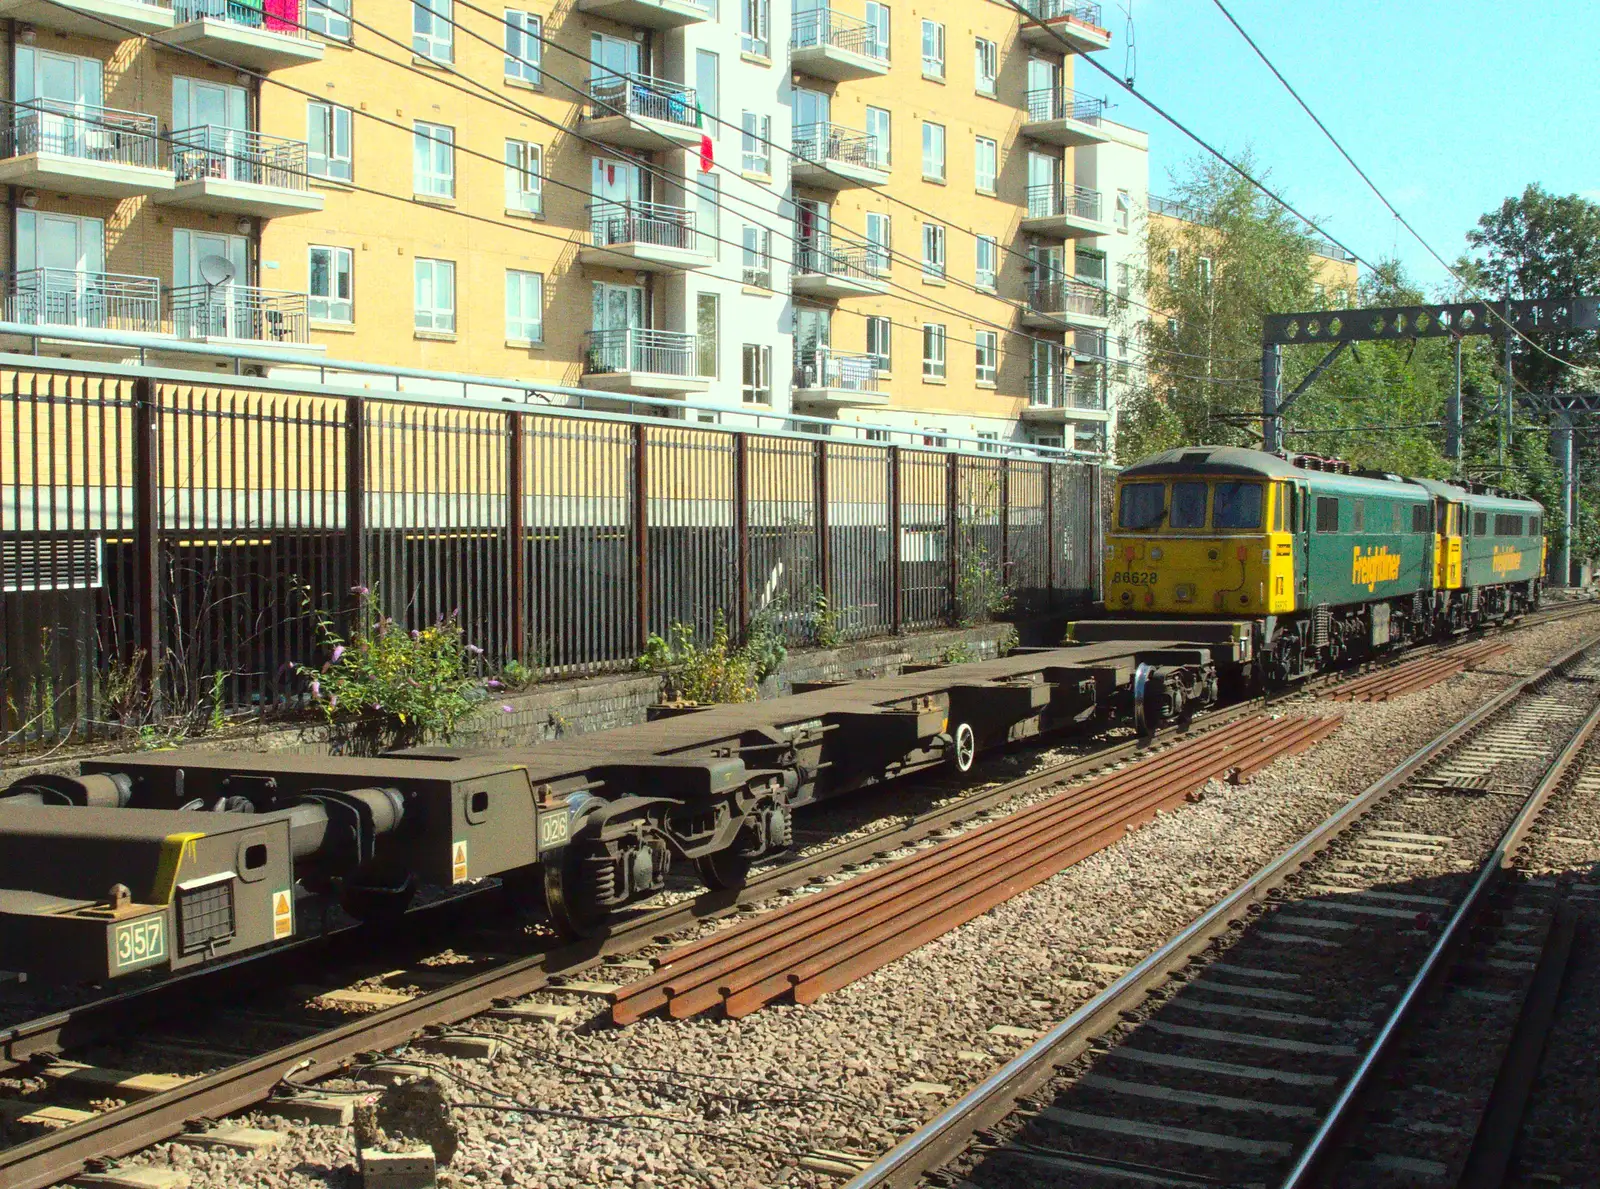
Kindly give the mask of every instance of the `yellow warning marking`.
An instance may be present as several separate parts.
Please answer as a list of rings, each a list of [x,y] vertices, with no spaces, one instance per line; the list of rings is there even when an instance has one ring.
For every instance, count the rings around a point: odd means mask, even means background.
[[[273,927],[273,939],[278,940],[293,936],[293,902],[290,890],[274,890],[272,897]]]
[[[150,903],[163,905],[170,904],[174,896],[179,874],[183,863],[196,858],[195,842],[206,836],[202,833],[177,833],[166,836],[161,845],[160,856]]]
[[[452,882],[462,882],[468,879],[468,843],[463,840],[453,841],[452,858]]]

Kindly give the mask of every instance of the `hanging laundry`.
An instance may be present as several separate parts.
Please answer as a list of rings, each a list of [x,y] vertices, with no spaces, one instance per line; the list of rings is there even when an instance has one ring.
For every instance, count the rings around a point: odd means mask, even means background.
[[[300,0],[264,0],[265,27],[270,31],[296,33],[300,31],[301,21]]]

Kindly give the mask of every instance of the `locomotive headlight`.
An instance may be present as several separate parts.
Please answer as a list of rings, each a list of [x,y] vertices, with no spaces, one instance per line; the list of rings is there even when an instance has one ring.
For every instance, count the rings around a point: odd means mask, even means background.
[[[1153,561],[1160,561],[1164,553],[1159,546],[1152,546],[1149,552],[1149,558]]]
[[[1189,602],[1193,600],[1195,592],[1195,587],[1191,584],[1180,584],[1175,587],[1174,594],[1175,600],[1179,602]]]

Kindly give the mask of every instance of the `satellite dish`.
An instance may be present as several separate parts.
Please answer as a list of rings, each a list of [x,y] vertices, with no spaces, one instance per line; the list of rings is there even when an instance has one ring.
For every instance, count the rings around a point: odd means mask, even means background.
[[[213,254],[201,258],[198,263],[198,270],[202,278],[208,285],[215,287],[233,280],[237,274],[237,269],[233,262],[224,256]]]

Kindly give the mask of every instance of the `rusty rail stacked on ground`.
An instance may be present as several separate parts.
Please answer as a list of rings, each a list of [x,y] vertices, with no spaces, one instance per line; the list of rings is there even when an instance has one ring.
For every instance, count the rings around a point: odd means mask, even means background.
[[[613,1007],[613,1022],[623,1026],[664,1007],[672,1018],[686,1018],[720,1007],[730,1019],[745,1016],[791,992],[796,1003],[809,1003],[916,949],[1106,846],[1215,779],[1243,781],[1279,757],[1308,749],[1337,729],[1339,717],[1275,718],[1257,714],[1093,780],[1012,815],[778,911],[743,928],[679,948],[667,957],[655,974],[618,991]]]
[[[1511,645],[1496,641],[1482,641],[1464,645],[1441,654],[1422,657],[1366,674],[1336,686],[1326,695],[1329,700],[1380,702],[1423,689],[1508,651]]]

